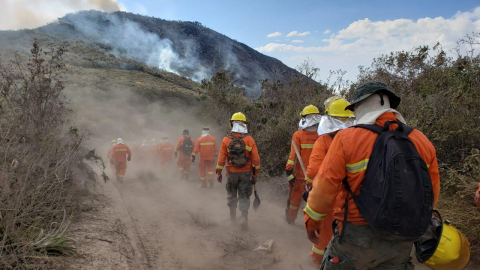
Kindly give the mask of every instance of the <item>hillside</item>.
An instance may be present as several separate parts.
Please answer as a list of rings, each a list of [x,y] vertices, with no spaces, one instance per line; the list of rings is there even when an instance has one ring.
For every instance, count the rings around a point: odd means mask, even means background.
[[[246,95],[252,97],[258,97],[261,91],[261,81],[265,79],[285,81],[293,77],[306,78],[295,70],[288,67],[278,60],[262,54],[242,43],[235,41],[196,22],[170,21],[122,12],[106,13],[95,11],[84,11],[73,14],[69,14],[48,25],[32,30],[8,31],[0,32],[0,44],[4,49],[10,47],[17,49],[21,46],[28,47],[34,37],[42,41],[48,41],[64,45],[70,53],[75,54],[69,63],[78,66],[90,68],[101,68],[131,70],[144,70],[150,68],[162,70],[199,82],[204,79],[208,79],[219,70],[224,70],[232,77],[235,84],[246,88]],[[177,78],[176,83],[191,89],[192,85]],[[155,71],[163,76],[172,78],[172,76]]]

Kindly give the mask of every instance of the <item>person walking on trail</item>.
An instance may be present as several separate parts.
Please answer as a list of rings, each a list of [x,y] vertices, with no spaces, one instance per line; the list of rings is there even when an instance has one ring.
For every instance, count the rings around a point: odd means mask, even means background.
[[[117,141],[118,140],[114,139],[111,142],[111,146],[109,150],[108,149],[107,157],[110,161],[110,167],[113,175],[114,173],[115,175],[115,167],[114,163],[112,159],[112,154],[113,154],[112,150],[115,145],[116,145]]]
[[[396,109],[401,99],[388,89],[385,84],[378,82],[362,84],[354,92],[354,102],[345,108],[355,112],[357,125],[337,132],[314,180],[304,211],[307,236],[311,242],[319,244],[318,231],[320,221],[327,216],[333,204],[342,204],[339,208],[334,210],[335,226],[334,235],[328,245],[323,258],[321,269],[413,269],[410,256],[413,243],[426,232],[432,216],[432,209],[437,203],[440,190],[440,181],[435,148],[423,133],[406,125],[403,117]]]
[[[290,189],[289,204],[285,212],[286,214],[286,221],[290,224],[294,224],[302,199],[302,195],[305,190],[304,184],[311,185],[311,180],[305,178],[304,172],[299,159],[303,162],[303,166],[307,167],[309,163],[309,159],[315,142],[318,138],[317,129],[321,116],[318,108],[313,105],[307,105],[300,114],[301,118],[299,125],[299,130],[294,133],[292,137],[292,141],[290,145],[291,150],[286,165],[286,171],[288,183],[288,188]],[[296,150],[300,153],[300,157],[297,157]]]
[[[319,136],[314,145],[313,148],[306,171],[306,180],[314,179],[317,174],[337,131],[353,125],[355,123],[354,118],[355,116],[353,112],[344,108],[351,104],[342,97],[334,96],[324,101],[325,114],[320,121],[318,129]],[[315,266],[320,266],[323,258],[324,251],[333,234],[332,225],[334,220],[333,215],[333,208],[321,221],[318,228],[316,230],[321,233],[317,235],[319,239],[319,243],[312,246],[312,250],[310,254],[310,259]],[[308,193],[304,194],[304,199],[308,198]]]
[[[127,165],[127,161],[131,161],[132,154],[130,148],[125,144],[121,138],[117,138],[117,143],[112,149],[112,159],[114,163],[116,171],[116,178],[118,182],[123,183],[124,176],[126,172]]]
[[[248,133],[247,124],[247,119],[243,113],[237,111],[231,118],[230,123],[231,133],[224,137],[222,141],[218,160],[216,168],[217,181],[222,184],[222,171],[226,163],[227,177],[228,177],[226,185],[227,195],[227,204],[230,209],[230,217],[232,222],[236,222],[236,214],[237,204],[239,204],[239,209],[242,215],[241,220],[241,226],[245,231],[248,227],[248,212],[250,205],[250,196],[252,195],[253,185],[257,180],[258,173],[260,172],[260,158],[255,141]]]
[[[215,169],[215,160],[218,154],[217,142],[215,138],[209,134],[209,128],[202,128],[202,135],[197,139],[191,158],[193,163],[195,160],[197,154],[200,153],[199,168],[200,173],[201,187],[206,189],[207,185],[207,177],[211,187],[213,187],[213,181]]]
[[[191,163],[191,155],[193,151],[195,142],[189,135],[189,130],[183,130],[183,136],[178,139],[177,144],[175,150],[175,157],[178,156],[177,165],[180,176],[182,180],[189,180],[189,175]]]
[[[173,144],[169,141],[168,137],[164,136],[166,137],[162,137],[162,141],[158,146],[156,154],[160,162],[160,166],[163,171],[169,171],[173,163],[174,149],[174,148]]]

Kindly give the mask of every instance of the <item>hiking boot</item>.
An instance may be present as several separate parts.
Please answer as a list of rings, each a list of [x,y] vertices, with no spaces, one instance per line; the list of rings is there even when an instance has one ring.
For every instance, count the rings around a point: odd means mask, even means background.
[[[242,211],[242,216],[240,221],[241,229],[244,230],[248,230],[248,211]]]

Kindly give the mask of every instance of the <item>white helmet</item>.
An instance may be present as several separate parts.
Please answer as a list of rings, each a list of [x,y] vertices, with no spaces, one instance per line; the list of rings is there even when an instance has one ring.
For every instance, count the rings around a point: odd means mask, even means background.
[[[122,138],[118,138],[117,140],[117,144],[124,144]]]

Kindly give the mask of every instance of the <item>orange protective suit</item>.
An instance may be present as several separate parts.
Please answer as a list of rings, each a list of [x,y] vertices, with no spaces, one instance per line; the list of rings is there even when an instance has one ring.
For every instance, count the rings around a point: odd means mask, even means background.
[[[254,140],[250,135],[247,135],[241,139],[245,142],[246,151],[246,155],[248,162],[245,166],[241,167],[236,167],[232,165],[228,160],[229,154],[227,150],[230,143],[232,139],[227,136],[223,138],[221,146],[218,160],[216,168],[216,172],[217,174],[221,173],[226,164],[227,172],[237,173],[242,172],[252,172],[252,167],[255,168],[255,174],[259,173],[261,168],[260,165],[260,158],[256,144]],[[243,134],[237,133],[232,133],[232,136],[239,137]]]
[[[123,144],[116,144],[112,149],[112,158],[115,163],[117,181],[122,182],[126,171],[127,165],[127,159],[130,159],[132,155],[130,148],[127,145]]]
[[[311,179],[306,178],[300,165],[294,166],[296,158],[296,153],[294,149],[293,145],[291,145],[291,150],[286,166],[286,170],[293,170],[295,166],[296,168],[293,173],[295,177],[295,181],[293,187],[289,186],[292,190],[290,200],[290,205],[287,211],[287,218],[289,222],[293,222],[296,218],[302,199],[302,195],[305,190],[303,184],[311,185]],[[300,152],[301,158],[304,164],[305,168],[307,168],[309,164],[310,156],[312,152],[314,144],[318,137],[317,131],[298,130],[294,133],[292,137],[292,143],[296,143],[297,148]],[[289,181],[292,176],[289,176]]]
[[[157,153],[156,154],[160,161],[160,164],[162,169],[166,169],[171,166],[173,162],[174,148],[173,144],[169,142],[162,142],[164,143],[160,143],[157,149]]]
[[[189,178],[190,167],[192,162],[191,161],[191,155],[189,154],[185,154],[181,151],[182,145],[185,139],[186,138],[190,138],[192,141],[192,145],[195,145],[195,140],[188,135],[184,135],[178,139],[177,144],[175,150],[175,154],[178,155],[177,165],[181,179],[183,179],[188,180]]]
[[[344,216],[344,203],[347,193],[341,181],[346,178],[354,194],[359,194],[360,189],[362,184],[377,135],[377,134],[365,129],[359,128],[348,128],[337,133],[321,166],[318,174],[313,181],[313,188],[309,196],[307,204],[304,210],[305,214],[305,226],[308,231],[314,231],[321,226],[321,221],[328,213],[332,209],[332,204],[337,203],[341,205],[338,209],[334,208],[334,219],[340,221],[340,228],[342,228]],[[409,138],[415,146],[418,152],[427,165],[433,188],[434,200],[434,208],[438,200],[440,189],[440,180],[436,155],[436,150],[430,141],[426,138],[424,134],[417,130],[413,130],[409,135]],[[349,198],[348,221],[356,225],[366,225],[368,224],[362,216],[350,195],[348,195]],[[383,114],[377,119],[375,124],[383,126],[386,121],[398,121],[392,112],[388,112]],[[397,128],[397,124],[391,124],[389,129],[393,130]]]
[[[318,230],[320,231],[318,244],[313,244],[311,254],[310,252],[310,257],[313,263],[319,266],[322,262],[324,251],[333,235],[332,224],[334,220],[333,215],[333,209],[328,212],[327,216],[320,222]],[[316,141],[313,148],[312,152],[310,156],[309,164],[306,170],[307,178],[314,179],[317,174],[324,159],[333,140],[332,136],[329,134],[322,134]]]
[[[110,149],[108,150],[107,157],[109,161],[111,170],[113,175],[114,173],[115,175],[115,166],[113,162],[112,154],[113,152],[113,147],[116,145],[112,145]]]
[[[200,152],[199,168],[200,174],[200,179],[202,183],[202,187],[206,187],[207,179],[207,174],[211,185],[213,185],[213,182],[215,170],[215,159],[218,152],[217,142],[215,138],[211,135],[207,135],[198,138],[195,144],[195,147],[192,153],[192,156],[196,156]]]

